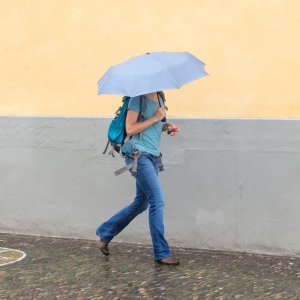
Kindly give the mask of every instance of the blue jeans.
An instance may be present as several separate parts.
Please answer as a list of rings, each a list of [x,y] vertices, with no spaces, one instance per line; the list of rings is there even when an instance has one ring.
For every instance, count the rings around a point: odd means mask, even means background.
[[[138,215],[144,211],[149,207],[149,224],[153,246],[154,260],[159,260],[171,256],[170,250],[167,242],[164,237],[163,213],[164,207],[164,199],[161,187],[158,178],[158,170],[159,158],[145,152],[141,152],[138,162],[136,181],[136,196],[133,202],[114,215],[106,222],[100,225],[97,229],[97,233],[104,241],[108,243],[119,233]],[[125,160],[127,165],[133,161],[133,157],[126,156]]]

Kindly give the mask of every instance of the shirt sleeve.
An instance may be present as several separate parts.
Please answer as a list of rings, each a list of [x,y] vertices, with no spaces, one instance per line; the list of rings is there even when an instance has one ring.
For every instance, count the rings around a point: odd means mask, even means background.
[[[135,96],[137,97],[133,97],[129,100],[128,109],[131,110],[132,110],[136,112],[140,112],[140,96]]]

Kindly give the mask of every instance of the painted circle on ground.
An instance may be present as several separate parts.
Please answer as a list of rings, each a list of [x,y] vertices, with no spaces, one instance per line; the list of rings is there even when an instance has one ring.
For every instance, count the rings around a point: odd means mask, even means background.
[[[25,253],[22,251],[8,248],[4,248],[0,247],[0,267],[6,265],[14,263],[19,261],[26,257],[26,253]]]

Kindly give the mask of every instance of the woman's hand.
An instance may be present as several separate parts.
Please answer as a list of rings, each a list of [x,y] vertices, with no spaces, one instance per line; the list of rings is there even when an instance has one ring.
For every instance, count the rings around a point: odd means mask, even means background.
[[[180,127],[177,126],[173,124],[169,124],[168,128],[168,132],[171,132],[167,135],[172,136],[174,136],[176,133],[177,135],[180,130]]]
[[[157,121],[161,121],[165,116],[165,108],[163,107],[158,107],[158,108],[155,113],[154,117]]]

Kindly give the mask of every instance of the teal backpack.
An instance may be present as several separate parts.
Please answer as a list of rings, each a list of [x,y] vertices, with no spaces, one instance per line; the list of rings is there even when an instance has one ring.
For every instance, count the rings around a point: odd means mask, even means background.
[[[117,151],[119,154],[120,148],[124,142],[126,135],[125,123],[126,121],[127,110],[130,99],[130,97],[124,96],[122,102],[123,100],[123,105],[119,107],[117,111],[115,113],[115,117],[111,122],[108,129],[108,141],[105,149],[103,153],[104,154],[105,154],[109,145],[110,143],[112,147],[109,153],[111,155],[114,157],[114,151]]]
[[[124,96],[122,102],[124,103],[118,109],[115,113],[115,118],[111,122],[108,129],[108,142],[104,151],[103,154],[105,154],[110,143],[112,145],[111,149],[108,154],[112,155],[114,158],[114,151],[118,152],[123,156],[120,152],[121,148],[125,142],[126,138],[129,139],[126,132],[126,120],[128,105],[131,98],[127,96]],[[145,112],[147,107],[146,102],[144,96],[140,96],[140,113],[139,111],[138,121],[144,121],[146,118]],[[140,138],[142,138],[142,131],[140,134]]]

